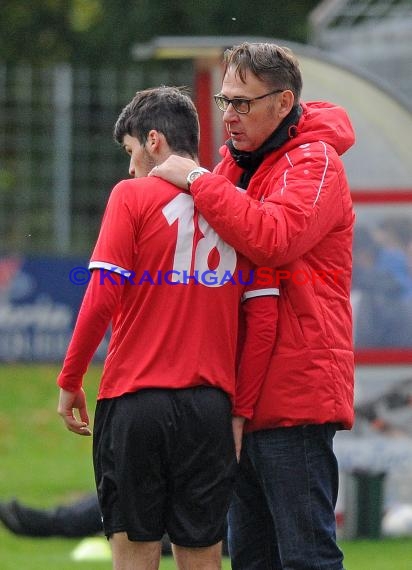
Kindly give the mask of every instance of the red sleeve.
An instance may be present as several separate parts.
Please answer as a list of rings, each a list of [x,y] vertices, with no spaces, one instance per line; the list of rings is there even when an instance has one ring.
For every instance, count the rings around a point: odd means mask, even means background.
[[[96,270],[92,272],[90,281],[80,308],[75,327],[57,383],[61,388],[75,393],[81,388],[84,375],[111,321],[114,316],[119,305],[122,289],[122,276],[111,272],[111,279],[101,279],[101,270]]]
[[[277,164],[278,174],[271,178],[267,175],[263,181],[265,198],[263,202],[237,191],[236,187],[224,176],[211,173],[198,178],[190,187],[197,208],[222,239],[259,266],[279,267],[300,257],[310,250],[343,218],[343,207],[343,191],[349,194],[345,180],[341,161],[333,150],[322,142],[312,143],[309,154],[304,151],[308,149],[297,148],[281,159],[285,162],[283,170]]]
[[[276,336],[278,310],[277,306],[278,300],[277,296],[252,297],[241,305],[241,310],[243,314],[243,332],[240,336],[240,356],[237,379],[235,403],[232,415],[244,416],[250,420],[253,416],[254,407],[259,395],[261,386],[264,380],[273,350]]]
[[[137,179],[120,181],[113,189],[110,195],[103,218],[99,234],[89,265],[90,269],[100,268],[123,275],[123,277],[128,277],[134,264],[135,246],[136,241],[135,236],[134,218],[130,210],[132,206],[132,197],[136,200],[137,192],[133,192],[136,186]]]

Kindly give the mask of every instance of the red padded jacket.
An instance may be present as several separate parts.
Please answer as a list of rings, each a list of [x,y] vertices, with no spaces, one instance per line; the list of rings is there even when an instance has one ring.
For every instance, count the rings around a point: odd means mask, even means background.
[[[267,266],[266,272],[276,272],[280,287],[278,328],[276,344],[268,371],[251,419],[246,423],[246,431],[313,423],[338,422],[346,429],[353,425],[353,390],[354,368],[350,295],[352,256],[352,239],[354,216],[349,188],[340,155],[354,144],[354,133],[349,119],[344,109],[325,102],[302,103],[303,111],[298,124],[297,135],[266,157],[252,177],[245,195],[234,188],[242,172],[225,146],[221,150],[223,158],[212,173],[198,178],[191,187],[197,208],[222,238],[259,266]]]

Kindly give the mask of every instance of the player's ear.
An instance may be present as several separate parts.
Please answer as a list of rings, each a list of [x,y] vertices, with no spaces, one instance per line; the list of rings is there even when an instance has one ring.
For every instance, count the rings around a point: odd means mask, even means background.
[[[290,90],[285,90],[280,93],[278,98],[279,110],[279,118],[283,119],[283,118],[287,116],[291,110],[294,104],[294,93]]]
[[[146,147],[148,151],[149,152],[153,154],[159,151],[159,149],[161,142],[161,133],[154,129],[153,129],[149,131],[146,142]]]

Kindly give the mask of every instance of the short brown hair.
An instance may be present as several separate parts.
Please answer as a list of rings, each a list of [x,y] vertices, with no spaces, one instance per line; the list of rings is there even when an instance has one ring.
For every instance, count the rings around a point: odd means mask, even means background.
[[[155,129],[163,134],[171,150],[177,154],[187,154],[195,159],[198,155],[199,135],[199,126],[198,115],[194,104],[187,92],[187,88],[182,88],[166,86],[161,86],[154,88],[138,91],[133,98],[120,113],[114,128],[113,136],[118,143],[122,144],[125,135],[129,135],[138,139],[141,144],[145,143],[150,130]]]
[[[233,68],[235,72],[244,83],[246,80],[246,72],[250,71],[260,80],[264,82],[272,89],[289,89],[294,93],[296,105],[299,101],[302,89],[302,78],[297,58],[289,48],[270,43],[250,43],[246,42],[228,49],[224,53],[224,72],[226,73],[229,68]]]

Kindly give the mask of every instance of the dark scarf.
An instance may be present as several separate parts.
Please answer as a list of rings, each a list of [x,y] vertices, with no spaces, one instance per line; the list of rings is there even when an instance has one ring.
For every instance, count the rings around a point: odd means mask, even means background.
[[[246,189],[251,178],[268,153],[281,147],[286,142],[297,135],[297,124],[302,113],[302,109],[300,105],[293,108],[276,129],[264,142],[257,150],[249,152],[238,151],[234,148],[231,138],[225,143],[238,166],[244,170],[237,184],[241,188]]]

